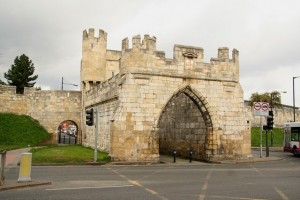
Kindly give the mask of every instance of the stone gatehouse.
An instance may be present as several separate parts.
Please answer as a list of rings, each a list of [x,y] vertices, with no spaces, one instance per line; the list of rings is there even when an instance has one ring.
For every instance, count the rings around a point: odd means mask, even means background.
[[[247,114],[244,106],[243,91],[239,81],[239,52],[233,48],[231,56],[227,47],[219,48],[217,58],[211,58],[210,63],[204,63],[204,52],[202,48],[189,46],[179,45],[174,46],[172,59],[166,58],[164,52],[156,50],[156,38],[145,34],[143,39],[138,35],[133,37],[131,48],[127,37],[122,42],[122,49],[119,51],[107,49],[107,32],[99,30],[99,35],[95,36],[93,28],[83,32],[81,75],[83,104],[82,111],[84,120],[85,110],[93,107],[98,113],[98,123],[99,127],[97,140],[98,148],[109,152],[114,161],[159,161],[159,154],[169,154],[175,149],[180,156],[187,156],[188,150],[192,149],[195,158],[206,160],[228,158],[241,158],[251,156],[250,125],[247,121]],[[95,145],[94,126],[89,127],[83,124],[83,137],[82,141],[84,145],[91,146]]]
[[[33,88],[25,88],[24,94],[16,94],[15,86],[6,86],[0,85],[0,112],[12,113],[29,115],[40,122],[52,136],[52,142],[57,143],[58,130],[60,123],[67,121],[73,121],[78,127],[78,138],[77,143],[94,147],[95,141],[95,127],[85,126],[85,110],[92,107],[98,112],[98,132],[97,143],[99,149],[109,152],[114,161],[158,161],[160,154],[169,154],[175,149],[180,156],[187,156],[188,151],[192,149],[196,158],[206,160],[228,158],[241,158],[250,156],[250,125],[258,126],[259,120],[252,115],[252,110],[243,99],[243,91],[239,82],[239,68],[238,51],[234,49],[230,57],[228,48],[219,48],[217,58],[211,58],[210,63],[204,63],[203,59],[204,55],[203,48],[179,45],[175,45],[172,59],[166,58],[164,52],[156,50],[156,38],[145,35],[142,41],[139,35],[132,38],[131,49],[127,38],[122,41],[122,49],[119,51],[107,49],[107,35],[103,30],[99,30],[99,35],[95,37],[93,28],[83,32],[83,40],[81,70],[81,91],[44,90],[40,91]],[[283,109],[274,109],[275,124],[278,128],[285,122],[292,120],[293,116],[293,107],[284,105]],[[296,107],[296,121],[299,120],[300,112]]]

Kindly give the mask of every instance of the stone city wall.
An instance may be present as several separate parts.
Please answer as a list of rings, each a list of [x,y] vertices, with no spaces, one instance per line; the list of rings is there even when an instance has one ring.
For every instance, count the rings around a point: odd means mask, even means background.
[[[284,123],[290,122],[294,120],[294,110],[292,106],[282,105],[282,107],[280,108],[273,108],[274,120],[274,127],[283,127]],[[245,101],[245,103],[244,104],[247,112],[247,116],[252,126],[257,127],[261,126],[260,125],[260,117],[258,116],[253,116],[253,110],[252,106],[249,106],[249,101]],[[300,112],[297,106],[295,109],[295,121],[300,121]],[[263,123],[265,126],[266,122],[265,117],[261,117],[263,118]]]
[[[5,113],[12,113],[19,114],[28,115],[37,120],[49,133],[53,134],[53,142],[56,142],[57,138],[57,130],[60,123],[66,120],[70,120],[75,122],[78,127],[79,138],[81,131],[81,91],[60,91],[62,90],[53,91],[37,90],[34,88],[25,88],[24,94],[16,94],[16,86],[6,86],[0,85],[0,112]],[[79,143],[81,138],[80,137],[78,141]]]

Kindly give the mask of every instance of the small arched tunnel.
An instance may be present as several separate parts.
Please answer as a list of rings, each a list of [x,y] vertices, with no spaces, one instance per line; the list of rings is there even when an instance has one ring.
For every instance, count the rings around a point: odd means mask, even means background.
[[[188,157],[191,149],[193,153],[193,158],[201,160],[205,160],[205,145],[207,140],[208,128],[212,126],[211,119],[205,105],[191,89],[192,88],[188,87],[180,91],[171,98],[161,113],[160,118],[158,123],[159,149],[159,154],[171,155],[175,149],[176,151],[176,156],[184,157]]]
[[[75,144],[77,143],[78,131],[78,127],[76,123],[74,121],[70,120],[66,120],[62,122],[61,122],[58,127],[57,132],[57,143],[70,144]]]

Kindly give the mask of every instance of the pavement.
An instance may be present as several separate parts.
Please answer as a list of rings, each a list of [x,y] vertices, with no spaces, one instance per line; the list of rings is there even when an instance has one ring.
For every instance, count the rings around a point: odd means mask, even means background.
[[[16,180],[8,180],[4,179],[4,181],[3,185],[0,185],[0,192],[2,191],[20,188],[37,186],[46,185],[48,185],[52,183],[49,181],[33,181],[35,180],[23,182],[19,182]],[[5,171],[10,169],[9,168],[19,167],[18,166],[20,165],[21,157],[22,153],[24,153],[28,152],[31,148],[23,148],[25,149],[20,149],[8,151],[6,154],[6,160],[5,165],[4,176],[5,178]]]
[[[273,156],[267,157],[265,155],[265,150],[263,147],[263,154],[261,158],[260,155],[260,148],[252,148],[252,157],[244,158],[240,159],[236,159],[214,160],[210,161],[210,163],[225,164],[233,164],[244,163],[248,163],[265,162],[282,160],[282,158],[276,157],[271,157]],[[174,159],[172,156],[160,155],[160,163],[169,164],[175,164],[179,165],[192,164],[198,165],[202,163],[203,164],[205,164],[205,162],[201,161],[197,161],[193,160],[190,164],[189,159],[185,159],[178,157],[176,157],[176,163],[174,163]],[[269,150],[271,152],[279,151],[281,152],[283,151],[282,147],[270,147]]]
[[[213,161],[213,163],[226,164],[248,163],[261,162],[265,162],[282,160],[282,158],[276,157],[263,157],[265,156],[260,157],[260,148],[252,148],[252,157],[244,159],[239,159],[219,160]],[[16,180],[8,180],[4,179],[4,183],[0,187],[0,192],[2,191],[20,188],[38,186],[44,185],[48,185],[53,184],[49,181],[40,181],[42,180],[37,181],[33,180],[25,182],[19,182]],[[23,148],[25,149],[20,149],[8,151],[6,155],[5,171],[15,167],[19,167],[22,153],[28,152],[31,148]],[[174,164],[174,157],[165,155],[160,155],[160,164],[164,164],[187,165],[203,165],[208,163],[196,161],[194,160],[191,162],[187,159],[176,157],[176,161]],[[282,151],[282,148],[270,148],[270,151]],[[119,164],[117,165],[126,164],[131,164],[129,163],[108,163],[111,164]],[[134,164],[151,164],[149,163],[131,163]],[[4,171],[4,177],[5,173]]]

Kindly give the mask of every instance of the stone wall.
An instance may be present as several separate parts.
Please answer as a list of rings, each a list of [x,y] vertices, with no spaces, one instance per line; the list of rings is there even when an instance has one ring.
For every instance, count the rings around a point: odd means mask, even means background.
[[[91,87],[91,90],[85,92],[84,99],[85,105],[82,109],[83,115],[83,121],[85,121],[85,110],[93,107],[94,111],[98,113],[98,117],[99,125],[97,141],[97,148],[105,151],[110,152],[111,144],[111,124],[114,120],[115,112],[117,107],[119,103],[118,98],[118,85],[121,84],[123,79],[116,75],[105,82],[94,85],[92,84],[88,87]],[[83,145],[88,146],[95,147],[95,127],[93,126],[90,127],[83,124],[83,139],[82,141]]]
[[[282,105],[282,107],[280,108],[273,108],[274,120],[274,126],[277,127],[283,127],[284,123],[293,121],[294,119],[294,110],[292,106]],[[258,127],[260,124],[260,117],[258,116],[253,116],[253,110],[252,106],[249,106],[249,101],[245,101],[245,105],[244,103],[247,113],[247,117],[251,123],[252,126],[254,126]],[[300,121],[300,112],[297,106],[295,109],[295,121]],[[265,117],[261,117],[263,118],[263,124],[266,124],[266,120]]]
[[[35,88],[25,88],[24,94],[16,94],[16,87],[12,86],[6,86],[0,85],[0,112],[5,113],[11,113],[28,115],[35,119],[39,121],[42,126],[50,133],[53,134],[52,140],[56,143],[57,137],[57,129],[60,123],[66,120],[70,120],[76,123],[78,127],[79,138],[78,142],[80,142],[81,138],[81,92],[77,91],[63,91],[59,90],[55,91],[51,91],[35,90]]]

